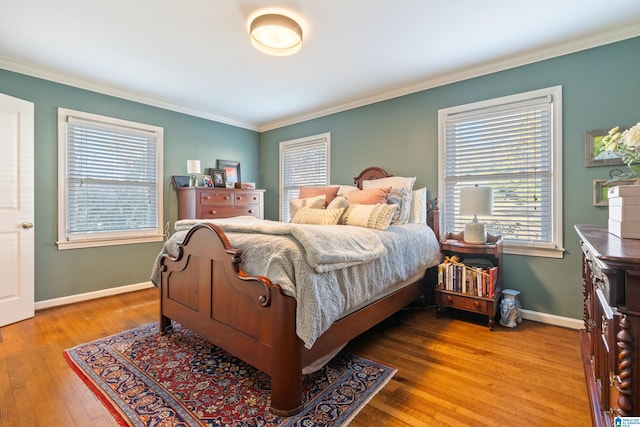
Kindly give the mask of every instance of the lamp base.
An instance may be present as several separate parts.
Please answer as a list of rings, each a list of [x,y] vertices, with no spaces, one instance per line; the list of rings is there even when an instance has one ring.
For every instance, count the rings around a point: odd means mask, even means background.
[[[487,236],[484,224],[477,221],[476,215],[473,220],[473,221],[466,224],[464,234],[464,242],[471,244],[484,244],[487,240]]]
[[[197,187],[198,185],[198,179],[196,175],[194,173],[190,178],[190,182],[189,186],[192,187]]]

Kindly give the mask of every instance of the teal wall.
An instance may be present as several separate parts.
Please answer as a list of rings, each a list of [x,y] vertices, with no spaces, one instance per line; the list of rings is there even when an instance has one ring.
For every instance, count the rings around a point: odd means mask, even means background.
[[[160,243],[58,251],[55,244],[57,237],[57,138],[56,107],[62,107],[164,127],[165,221],[175,221],[177,215],[176,196],[169,183],[170,175],[186,174],[186,159],[200,159],[203,168],[215,166],[215,159],[240,160],[243,180],[257,182],[259,187],[266,188],[265,213],[267,218],[278,219],[278,142],[328,132],[332,134],[331,161],[332,183],[348,183],[365,166],[378,165],[397,175],[417,176],[416,186],[428,186],[431,199],[437,197],[437,109],[557,85],[563,85],[564,242],[566,253],[563,259],[506,255],[504,271],[505,286],[522,291],[521,300],[525,309],[579,319],[582,315],[579,246],[572,226],[577,223],[606,224],[607,208],[592,206],[592,181],[609,177],[610,167],[584,168],[584,131],[609,128],[615,125],[632,125],[640,120],[640,88],[636,74],[640,67],[640,37],[428,90],[262,133],[255,132],[6,71],[0,69],[0,92],[35,103],[35,180],[36,302],[45,300],[147,281],[151,265],[160,247]]]
[[[58,251],[56,246],[57,234],[57,108],[61,107],[164,127],[164,222],[177,220],[177,197],[169,182],[172,175],[186,175],[186,160],[199,158],[203,169],[216,166],[216,159],[240,160],[242,179],[248,181],[258,181],[259,153],[259,134],[253,131],[173,112],[7,71],[0,69],[0,92],[32,102],[35,106],[35,173],[35,300],[40,301],[149,281],[153,261],[161,247],[161,243],[150,243]]]
[[[432,199],[437,196],[437,114],[439,109],[557,85],[563,85],[563,171],[564,215],[563,228],[565,256],[561,259],[506,255],[504,262],[504,285],[521,291],[520,299],[525,309],[578,319],[582,319],[581,260],[578,240],[573,228],[573,224],[590,223],[605,225],[608,213],[607,207],[592,207],[592,180],[608,178],[610,167],[584,167],[584,133],[589,130],[606,129],[617,125],[630,126],[640,121],[640,85],[637,80],[640,67],[640,37],[420,92],[266,132],[261,135],[261,183],[269,191],[264,212],[268,218],[278,219],[278,142],[331,131],[331,183],[349,184],[362,167],[377,165],[396,175],[417,176],[416,186],[427,186]]]

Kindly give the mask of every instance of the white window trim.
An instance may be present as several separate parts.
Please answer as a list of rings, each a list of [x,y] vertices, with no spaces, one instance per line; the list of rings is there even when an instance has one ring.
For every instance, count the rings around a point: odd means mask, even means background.
[[[509,254],[558,258],[562,258],[565,250],[563,246],[563,222],[562,169],[562,85],[548,88],[463,105],[439,110],[438,125],[439,165],[439,194],[445,194],[444,166],[445,156],[444,126],[447,116],[458,113],[512,103],[543,96],[552,96],[553,101],[551,114],[552,118],[551,135],[551,161],[552,165],[551,188],[551,198],[553,205],[551,212],[552,218],[552,244],[509,241],[504,241],[503,252]],[[444,230],[444,214],[440,216],[440,230]],[[446,206],[440,206],[440,210],[446,209]]]
[[[327,132],[321,134],[280,142],[279,147],[279,192],[280,196],[279,201],[279,218],[281,222],[283,219],[283,206],[284,188],[283,183],[284,179],[283,172],[283,153],[285,149],[297,146],[302,146],[306,144],[312,144],[320,140],[325,139],[327,146],[327,169],[326,182],[322,185],[329,185],[330,181],[330,174],[331,166],[330,162],[331,156],[331,132]]]
[[[162,168],[163,162],[162,156],[163,152],[163,128],[151,125],[133,122],[99,115],[62,108],[58,108],[58,238],[57,245],[60,250],[120,245],[164,241],[163,224],[163,172]],[[157,176],[158,224],[157,229],[146,231],[103,233],[99,236],[84,235],[82,239],[67,239],[67,188],[67,123],[70,116],[107,124],[111,124],[121,127],[127,127],[157,133]]]

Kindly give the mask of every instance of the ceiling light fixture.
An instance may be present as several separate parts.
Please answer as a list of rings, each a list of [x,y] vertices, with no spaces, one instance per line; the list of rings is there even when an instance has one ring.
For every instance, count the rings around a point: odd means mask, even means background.
[[[291,55],[299,51],[302,45],[302,30],[298,23],[286,16],[275,14],[267,14],[256,17],[251,23],[250,28],[250,38],[253,46],[262,52],[270,55],[279,56],[284,56]]]

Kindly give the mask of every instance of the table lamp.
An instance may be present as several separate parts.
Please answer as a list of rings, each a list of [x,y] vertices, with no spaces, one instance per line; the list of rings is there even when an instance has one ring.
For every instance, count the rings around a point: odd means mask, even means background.
[[[481,187],[477,186],[461,188],[460,193],[460,213],[463,215],[473,215],[473,220],[465,225],[464,238],[465,243],[476,244],[484,244],[487,240],[487,236],[484,223],[478,222],[477,215],[492,215],[492,201],[493,203],[492,190],[490,187]]]
[[[187,173],[191,175],[190,182],[190,186],[193,187],[197,187],[198,185],[198,181],[197,174],[200,174],[200,161],[198,160],[188,160],[187,163]]]

